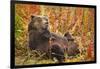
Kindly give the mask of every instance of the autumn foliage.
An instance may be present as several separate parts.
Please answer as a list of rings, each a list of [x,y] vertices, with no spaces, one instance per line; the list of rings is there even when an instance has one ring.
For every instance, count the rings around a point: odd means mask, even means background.
[[[49,30],[52,32],[54,32],[62,36],[63,34],[64,36],[65,32],[70,32],[73,36],[75,40],[79,45],[80,51],[81,53],[75,57],[71,58],[66,58],[65,62],[76,62],[89,61],[93,61],[94,59],[94,9],[92,8],[76,7],[69,7],[65,6],[67,7],[61,6],[62,7],[56,6],[51,6],[47,5],[45,6],[41,5],[27,4],[16,4],[15,7],[15,62],[17,65],[26,64],[34,64],[51,63],[55,63],[49,59],[47,60],[42,61],[44,60],[42,60],[37,62],[32,59],[32,58],[28,58],[27,61],[24,62],[24,59],[27,57],[28,53],[28,49],[27,51],[28,47],[27,48],[28,44],[28,25],[30,21],[30,16],[33,15],[41,15],[48,16],[49,20]],[[34,60],[35,58],[33,56]]]

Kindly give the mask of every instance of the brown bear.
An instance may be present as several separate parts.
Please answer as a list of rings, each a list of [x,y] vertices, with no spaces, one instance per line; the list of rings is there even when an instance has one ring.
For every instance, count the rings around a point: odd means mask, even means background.
[[[75,56],[80,53],[78,46],[78,44],[74,42],[74,38],[72,36],[68,31],[67,34],[66,32],[64,36],[60,36],[56,34],[52,33],[51,34],[51,52],[52,58],[55,57],[58,61],[59,62],[61,63],[65,61],[63,60],[67,58],[66,57],[64,54],[67,54],[69,56],[67,57],[74,56]]]
[[[66,37],[68,41],[68,43],[67,52],[68,56],[74,56],[80,53],[79,48],[77,47],[79,47],[77,43],[74,42],[74,38],[72,36],[68,31],[67,33],[65,33],[64,37]]]
[[[31,20],[28,26],[29,38],[29,48],[32,50],[38,50],[42,52],[48,52],[49,48],[49,40],[50,36],[51,36],[49,31],[48,28],[48,18],[45,16],[33,16],[32,14],[31,19]]]
[[[49,25],[48,18],[45,16],[31,16],[31,20],[28,26],[29,38],[29,47],[31,50],[35,50],[43,52],[47,54],[47,55],[51,55],[52,58],[55,57],[57,58],[58,62],[62,62],[64,59],[64,47],[61,46],[65,46],[67,42],[65,41],[67,41],[66,38],[61,37],[55,34],[50,32],[48,29],[48,23]],[[52,42],[51,44],[50,42],[50,38]],[[53,54],[54,53],[56,54]],[[62,56],[59,56],[60,55]]]

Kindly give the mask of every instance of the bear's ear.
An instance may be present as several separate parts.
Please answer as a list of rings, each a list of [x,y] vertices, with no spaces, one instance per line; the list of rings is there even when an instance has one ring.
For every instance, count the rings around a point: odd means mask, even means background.
[[[36,15],[31,15],[31,21],[35,16]]]
[[[69,32],[67,32],[64,34],[64,38],[65,36],[68,40],[69,41],[74,41],[74,38],[72,36]]]

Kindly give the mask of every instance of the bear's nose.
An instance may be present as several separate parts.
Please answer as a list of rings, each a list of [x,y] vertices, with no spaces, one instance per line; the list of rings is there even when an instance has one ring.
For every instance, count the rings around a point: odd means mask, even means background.
[[[48,22],[44,23],[47,24],[48,24]]]

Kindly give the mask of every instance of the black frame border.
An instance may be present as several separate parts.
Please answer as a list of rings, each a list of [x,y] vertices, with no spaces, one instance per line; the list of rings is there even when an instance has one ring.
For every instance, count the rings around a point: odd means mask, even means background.
[[[69,65],[73,65],[88,64],[92,64],[97,62],[97,58],[96,55],[97,57],[96,49],[96,45],[97,47],[96,42],[96,27],[97,29],[96,24],[96,18],[97,20],[96,16],[97,18],[96,13],[97,13],[96,9],[97,11],[96,5],[87,5],[75,4],[71,4],[57,3],[42,2],[27,1],[11,1],[10,4],[10,22],[11,20],[10,25],[10,68],[23,68],[38,67],[43,67],[47,66],[45,67],[50,66],[54,66]],[[95,32],[94,37],[94,46],[95,44],[94,53],[95,54],[94,57],[95,57],[94,61],[80,62],[74,62],[66,63],[52,64],[42,64],[34,65],[30,65],[16,66],[15,63],[15,43],[14,42],[15,38],[14,40],[15,34],[15,30],[14,32],[15,28],[14,29],[15,25],[15,22],[14,24],[15,20],[15,4],[29,4],[44,5],[59,6],[63,6],[67,7],[65,6],[72,7],[81,7],[90,8],[94,8],[95,12],[94,11],[95,16],[94,14],[95,19],[94,17],[95,21],[94,26],[94,34]]]

